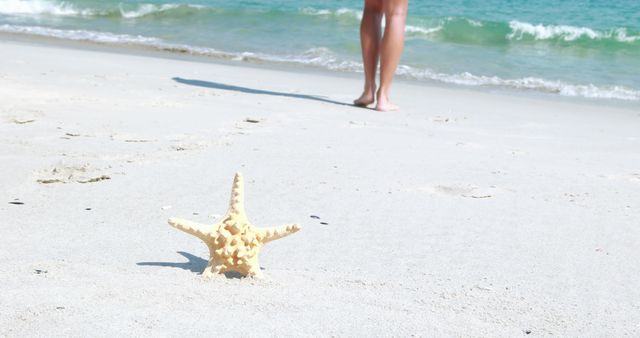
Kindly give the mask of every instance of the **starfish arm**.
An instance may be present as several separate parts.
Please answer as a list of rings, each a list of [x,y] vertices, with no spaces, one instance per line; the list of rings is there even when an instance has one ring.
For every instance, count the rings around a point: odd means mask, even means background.
[[[174,218],[169,218],[168,223],[173,227],[195,236],[201,239],[206,242],[206,239],[210,236],[210,232],[207,228],[211,227],[206,225],[205,225],[185,220],[181,219]]]
[[[285,237],[294,233],[300,230],[301,226],[297,224],[292,224],[290,225],[286,225],[278,227],[260,229],[259,232],[262,238],[262,242],[265,244],[272,241]]]
[[[231,193],[230,207],[229,208],[228,215],[245,215],[244,204],[244,185],[243,178],[242,174],[238,172],[235,175]]]

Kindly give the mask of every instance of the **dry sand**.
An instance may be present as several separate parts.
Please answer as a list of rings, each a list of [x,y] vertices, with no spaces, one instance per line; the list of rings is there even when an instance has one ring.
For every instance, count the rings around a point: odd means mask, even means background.
[[[216,336],[534,336],[619,337],[640,335],[640,109],[636,106],[401,83],[394,85],[393,96],[403,110],[389,114],[343,105],[358,95],[362,84],[358,78],[251,67],[86,50],[0,39],[0,335],[9,337]],[[204,243],[167,225],[169,216],[213,224],[227,209],[231,181],[236,170],[245,174],[247,214],[254,225],[261,227],[300,222],[302,231],[266,246],[260,255],[265,280],[227,278],[206,281],[199,275],[209,254]]]

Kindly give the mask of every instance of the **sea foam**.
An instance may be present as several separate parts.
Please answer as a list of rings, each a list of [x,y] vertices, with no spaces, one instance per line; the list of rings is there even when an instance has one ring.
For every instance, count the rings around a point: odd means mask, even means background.
[[[0,0],[0,14],[27,15],[43,15],[66,16],[83,16],[96,14],[91,10],[81,10],[76,8],[72,5],[64,2],[56,2],[44,0]]]
[[[427,69],[418,69],[408,66],[399,66],[398,73],[402,76],[419,80],[433,80],[441,82],[459,85],[493,87],[499,87],[532,90],[542,92],[558,94],[563,96],[591,98],[597,99],[640,100],[640,91],[616,85],[606,86],[598,86],[591,84],[573,84],[555,80],[550,80],[533,77],[527,77],[516,79],[504,79],[497,76],[490,76],[476,75],[469,72],[464,72],[456,74],[449,74],[437,72]]]
[[[604,40],[611,39],[620,42],[634,42],[640,40],[640,36],[636,35],[632,36],[628,36],[626,28],[617,28],[605,31],[600,31],[585,27],[579,27],[564,25],[546,25],[538,24],[536,25],[529,23],[517,21],[511,21],[509,25],[511,29],[511,33],[507,36],[508,39],[521,40],[528,37],[537,40],[547,40],[558,39],[566,41],[574,41],[579,39]]]
[[[65,30],[35,26],[18,26],[5,24],[0,26],[0,32],[15,33],[49,37],[68,40],[79,41],[83,41],[112,44],[132,44],[154,46],[162,41],[161,39],[137,35],[117,34],[84,30]]]
[[[302,53],[282,56],[251,52],[234,53],[221,51],[210,48],[168,43],[158,38],[137,35],[117,34],[84,30],[65,30],[35,26],[18,26],[5,24],[0,26],[0,32],[16,33],[50,37],[61,39],[109,44],[142,46],[164,51],[197,55],[241,61],[258,62],[267,62],[306,65],[336,71],[362,73],[363,65],[359,62],[345,59],[328,48],[324,47],[311,48]],[[605,99],[632,100],[636,101],[640,100],[640,91],[617,85],[605,86],[598,86],[591,84],[573,84],[560,81],[531,77],[527,77],[516,79],[504,79],[497,76],[490,76],[478,75],[468,72],[453,74],[442,73],[427,69],[401,65],[396,73],[403,78],[425,81],[434,81],[459,85],[486,87],[499,87],[530,90],[566,96]]]
[[[127,19],[143,17],[152,13],[156,13],[165,11],[173,9],[179,7],[179,5],[173,4],[165,4],[160,6],[151,4],[145,4],[139,5],[138,9],[128,11],[122,8],[124,7],[120,3],[120,12],[122,17]]]
[[[305,15],[316,16],[329,16],[344,17],[348,17],[359,20],[362,18],[362,11],[348,8],[341,8],[333,10],[327,9],[318,9],[311,7],[305,7],[300,10],[301,13]]]
[[[0,14],[11,15],[21,15],[25,16],[42,15],[71,17],[75,16],[90,17],[94,16],[97,17],[103,16],[118,17],[125,19],[133,19],[155,14],[169,12],[173,10],[188,9],[195,10],[206,9],[206,7],[201,5],[183,4],[164,4],[160,5],[150,4],[139,4],[135,7],[125,7],[121,2],[117,7],[97,9],[80,9],[73,5],[66,2],[60,2],[45,0],[0,0]]]
[[[126,19],[133,19],[155,14],[163,13],[178,9],[189,9],[194,10],[205,9],[205,6],[188,4],[165,4],[161,5],[147,4],[140,4],[137,9],[129,10],[125,10],[121,4],[119,8],[121,16]]]

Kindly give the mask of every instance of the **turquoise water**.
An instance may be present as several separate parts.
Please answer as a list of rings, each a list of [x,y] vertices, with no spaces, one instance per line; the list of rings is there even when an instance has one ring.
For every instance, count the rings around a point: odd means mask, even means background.
[[[462,0],[456,1],[410,0],[406,47],[398,72],[399,76],[420,81],[453,83],[461,85],[519,89],[590,98],[640,100],[640,0],[582,0],[570,1]],[[115,44],[136,44],[167,50],[243,60],[259,60],[273,62],[303,64],[332,71],[362,72],[358,30],[363,0],[265,0],[243,1],[197,0],[98,1],[94,0],[0,0],[0,31]]]

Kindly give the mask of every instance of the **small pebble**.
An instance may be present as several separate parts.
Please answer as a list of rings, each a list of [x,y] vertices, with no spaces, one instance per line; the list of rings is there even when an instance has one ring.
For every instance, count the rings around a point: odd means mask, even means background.
[[[36,269],[34,270],[35,274],[45,274],[49,272],[46,270]]]
[[[9,203],[9,204],[18,205],[24,205],[24,203],[19,201],[12,201],[10,202]]]
[[[532,331],[530,330],[526,330],[525,333],[526,334],[528,335],[532,333]]]
[[[320,217],[315,215],[311,215],[310,218],[315,219],[320,219]]]
[[[58,306],[55,308],[59,310],[64,310],[65,308],[66,307]]]
[[[320,222],[321,225],[328,225],[328,223],[326,222]]]
[[[92,210],[92,208],[85,208],[86,211],[88,211]]]

